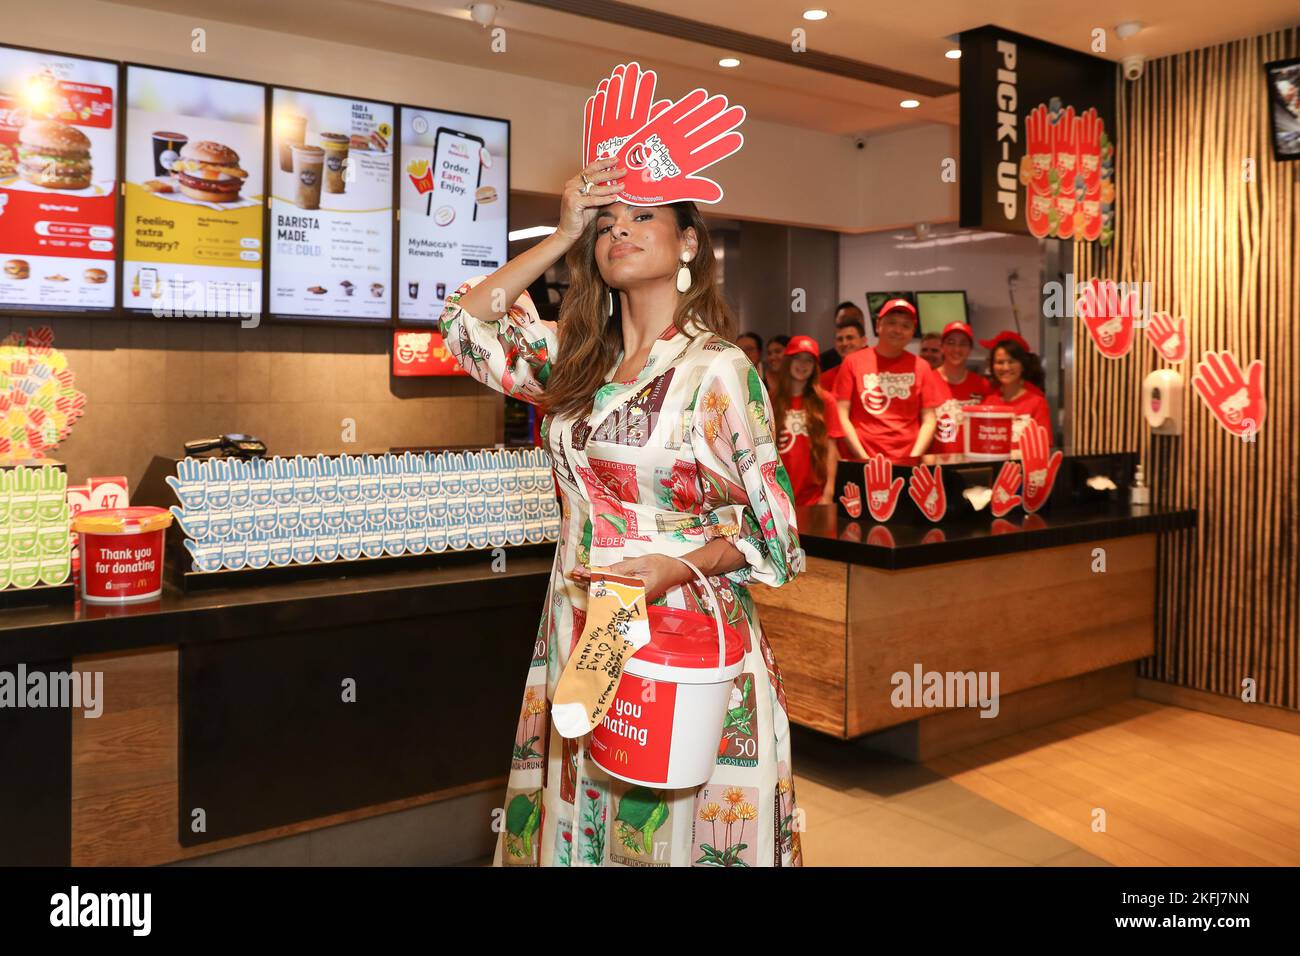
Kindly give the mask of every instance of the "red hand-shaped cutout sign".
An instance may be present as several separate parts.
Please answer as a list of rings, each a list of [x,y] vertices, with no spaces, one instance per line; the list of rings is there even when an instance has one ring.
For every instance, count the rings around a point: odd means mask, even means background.
[[[1193,381],[1196,391],[1212,414],[1227,431],[1242,438],[1253,439],[1263,425],[1266,409],[1263,385],[1264,370],[1262,361],[1256,360],[1250,364],[1244,375],[1233,355],[1228,351],[1218,353],[1206,352],[1196,368]]]
[[[946,498],[942,480],[942,466],[935,466],[933,474],[923,465],[913,468],[911,479],[908,488],[909,496],[925,516],[931,521],[936,523],[942,520],[946,511]]]
[[[1076,306],[1076,314],[1084,319],[1090,337],[1100,352],[1107,358],[1118,359],[1128,353],[1133,341],[1136,314],[1140,307],[1138,293],[1127,289],[1111,280],[1093,280],[1085,283]]]
[[[1050,454],[1050,435],[1047,429],[1035,422],[1029,422],[1021,436],[1020,443],[1024,472],[1023,508],[1028,513],[1036,512],[1044,505],[1050,496],[1063,456],[1059,450]]]
[[[902,478],[891,480],[892,470],[890,463],[882,454],[877,454],[863,466],[867,493],[867,506],[872,518],[878,522],[886,522],[893,516],[904,482]]]
[[[702,89],[696,89],[654,116],[625,142],[618,154],[619,163],[628,169],[618,199],[633,205],[656,205],[687,200],[714,204],[722,198],[723,190],[714,180],[696,174],[739,150],[743,144],[743,136],[735,131],[745,119],[745,109],[739,106],[729,106],[727,98],[721,95],[710,96]]]

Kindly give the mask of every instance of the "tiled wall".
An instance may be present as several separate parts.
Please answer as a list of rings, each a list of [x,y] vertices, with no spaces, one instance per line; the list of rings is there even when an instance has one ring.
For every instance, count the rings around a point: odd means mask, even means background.
[[[55,347],[66,352],[79,389],[87,394],[87,411],[52,456],[67,463],[72,482],[91,475],[126,474],[134,486],[155,454],[181,456],[185,440],[243,431],[263,439],[273,455],[381,451],[404,445],[492,444],[502,439],[503,397],[470,379],[395,379],[390,376],[390,330],[269,325],[247,330],[235,324],[101,318],[57,318],[46,321],[55,331]],[[44,323],[40,320],[0,318],[0,334]],[[344,442],[344,419],[355,420],[355,442]]]

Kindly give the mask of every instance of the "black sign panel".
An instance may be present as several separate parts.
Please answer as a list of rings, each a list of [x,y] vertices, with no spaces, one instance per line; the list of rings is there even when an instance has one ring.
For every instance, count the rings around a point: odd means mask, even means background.
[[[1113,240],[1115,216],[1114,153],[1116,65],[1111,62],[990,25],[961,34],[960,150],[961,154],[960,218],[961,226],[1063,239],[1081,238],[1107,245]]]

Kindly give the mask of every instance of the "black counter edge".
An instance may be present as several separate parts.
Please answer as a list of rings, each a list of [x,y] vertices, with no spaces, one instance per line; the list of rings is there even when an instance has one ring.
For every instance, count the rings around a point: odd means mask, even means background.
[[[1185,509],[1158,514],[1122,516],[1069,525],[1032,530],[1018,529],[1014,532],[958,541],[885,547],[812,535],[800,535],[800,542],[807,556],[837,561],[882,570],[903,570],[961,561],[1144,534],[1193,529],[1196,525],[1196,509]]]

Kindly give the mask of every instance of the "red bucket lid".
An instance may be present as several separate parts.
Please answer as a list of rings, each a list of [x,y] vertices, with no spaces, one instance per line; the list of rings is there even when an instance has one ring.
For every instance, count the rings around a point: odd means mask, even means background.
[[[1010,418],[1014,417],[1014,413],[1010,407],[1003,405],[981,404],[967,406],[961,410],[965,416],[976,415],[1006,417]]]
[[[106,534],[137,533],[165,529],[172,524],[173,517],[167,509],[149,506],[134,506],[122,508],[101,509],[80,512],[71,522],[72,530],[77,532]]]
[[[713,618],[707,615],[656,605],[649,605],[648,612],[652,640],[633,655],[636,660],[665,666],[687,668],[713,668],[717,666],[717,628]],[[724,622],[723,627],[726,652],[726,665],[734,664],[741,659],[743,651],[743,638],[735,629]]]

